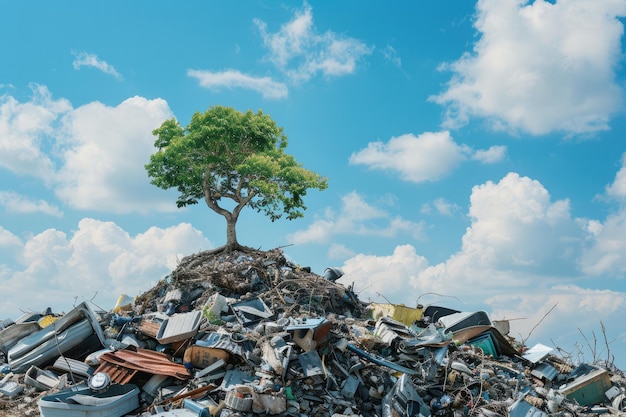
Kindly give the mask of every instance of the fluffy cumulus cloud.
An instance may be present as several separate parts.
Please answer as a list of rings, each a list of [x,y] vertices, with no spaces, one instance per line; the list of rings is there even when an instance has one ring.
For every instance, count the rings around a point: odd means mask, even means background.
[[[8,271],[9,265],[17,259],[18,259],[23,249],[24,244],[21,239],[1,226],[0,227],[0,270]],[[2,278],[3,274],[0,274],[0,278]]]
[[[417,278],[418,274],[428,266],[428,261],[416,253],[415,248],[409,245],[397,246],[392,255],[386,256],[375,256],[359,254],[346,261],[342,268],[344,275],[337,282],[354,283],[354,291],[359,294],[359,299],[366,301],[370,300],[375,302],[384,303],[388,300],[414,307],[417,299],[421,295],[417,289],[408,287],[407,283]]]
[[[70,309],[72,300],[79,302],[92,299],[100,307],[108,310],[113,307],[116,299],[123,293],[131,296],[138,295],[149,289],[177,266],[177,262],[185,255],[209,248],[213,245],[197,230],[185,223],[164,229],[152,228],[143,233],[132,236],[112,222],[104,222],[92,219],[82,219],[74,233],[69,236],[59,230],[49,229],[22,242],[0,227],[0,245],[3,249],[9,247],[21,252],[14,257],[19,261],[18,266],[3,266],[3,297],[0,303],[0,317],[15,316],[19,311],[28,310],[40,311],[49,306],[56,311],[66,311]]]
[[[208,89],[214,90],[238,88],[250,89],[259,93],[265,98],[270,99],[281,99],[288,97],[288,87],[283,83],[274,81],[269,77],[256,77],[244,74],[236,70],[228,70],[215,72],[204,70],[195,70],[191,69],[187,71],[187,75],[191,77],[196,78],[201,86]]]
[[[624,336],[618,313],[626,307],[626,292],[594,288],[602,284],[590,280],[588,289],[582,285],[590,272],[598,274],[611,270],[623,277],[625,265],[618,255],[624,251],[625,221],[616,225],[610,217],[604,225],[571,217],[568,200],[553,201],[548,191],[536,180],[510,173],[496,183],[488,182],[473,188],[470,200],[469,216],[471,223],[462,239],[461,248],[444,262],[432,265],[410,245],[398,246],[391,256],[356,255],[343,263],[344,282],[355,282],[355,290],[377,302],[387,301],[414,306],[418,297],[423,304],[441,305],[465,311],[487,310],[493,319],[510,319],[515,338],[531,344],[538,342],[563,347],[574,356],[581,354],[589,360],[591,352],[582,340],[581,332],[590,337],[601,338],[604,331],[610,341]],[[588,269],[595,266],[598,270],[585,270],[578,260],[588,258],[591,252],[585,248],[590,240],[595,242],[595,259],[607,258],[602,262],[586,262]],[[624,340],[617,340],[613,353],[623,345]]]
[[[59,198],[73,208],[123,213],[152,210],[174,210],[170,201],[165,201],[162,191],[149,184],[148,178],[143,165],[148,162],[150,154],[154,152],[152,131],[172,115],[166,102],[160,99],[150,100],[140,97],[132,97],[115,107],[110,107],[98,102],[93,102],[80,107],[68,114],[64,120],[65,140],[61,146],[60,157],[63,163],[57,174],[56,192]]]
[[[440,180],[451,173],[462,162],[469,158],[485,163],[491,163],[499,161],[504,155],[505,147],[493,147],[485,151],[473,151],[469,146],[456,144],[448,130],[441,132],[426,132],[419,135],[407,134],[392,138],[386,143],[379,141],[369,143],[367,147],[351,155],[349,161],[352,164],[364,165],[372,169],[382,170],[397,173],[403,180],[417,183]]]
[[[415,223],[399,217],[391,218],[388,212],[366,202],[363,196],[355,192],[352,192],[343,196],[340,212],[336,213],[332,209],[327,209],[324,216],[315,220],[307,229],[296,232],[287,237],[292,244],[327,243],[332,239],[341,237],[342,235],[375,236],[388,238],[397,236],[399,234],[408,234],[416,239],[422,237],[423,225],[419,223]]]
[[[325,76],[340,76],[355,73],[358,62],[365,56],[371,54],[373,49],[358,39],[340,35],[329,30],[323,33],[319,33],[314,25],[312,7],[305,3],[302,9],[296,12],[292,20],[282,25],[279,31],[275,33],[269,32],[266,23],[256,18],[255,23],[263,39],[264,44],[268,51],[267,59],[292,80],[296,82],[307,81],[319,73]]]
[[[33,98],[27,103],[20,103],[13,97],[5,96],[0,99],[0,166],[14,174],[33,177],[44,185],[52,189],[61,201],[72,208],[120,213],[143,212],[150,210],[175,211],[171,195],[151,185],[143,166],[154,151],[152,131],[173,114],[163,99],[150,100],[140,97],[129,98],[114,108],[95,101],[74,109],[66,99],[54,100],[45,86],[33,86]],[[16,208],[14,203],[18,200],[25,204],[20,210],[38,211],[53,215],[60,215],[60,211],[52,204],[40,201],[34,202],[25,200],[17,194],[5,191],[0,199],[0,203],[8,209]]]
[[[472,223],[463,237],[461,250],[452,256],[444,263],[433,266],[421,273],[415,285],[431,287],[433,291],[445,290],[458,294],[467,294],[468,289],[485,293],[524,287],[533,276],[542,276],[541,282],[545,283],[574,275],[577,269],[577,260],[580,256],[584,234],[577,221],[571,218],[568,200],[552,201],[548,192],[538,181],[511,172],[497,183],[490,182],[474,187],[470,199],[469,217]]]
[[[586,225],[591,238],[587,240],[585,250],[581,259],[581,267],[586,274],[596,277],[606,276],[611,277],[623,277],[626,272],[626,260],[623,255],[626,247],[626,196],[626,153],[622,157],[622,166],[618,171],[612,183],[605,187],[606,196],[617,201],[620,207],[603,221],[589,221]]]
[[[626,259],[624,259],[624,253],[626,249],[626,208],[623,208],[617,212],[608,216],[604,222],[595,224],[593,232],[593,239],[589,240],[581,262],[582,267],[584,272],[590,275],[600,277],[604,276],[615,277],[623,277],[626,272]]]
[[[32,85],[33,96],[29,102],[21,103],[13,97],[8,95],[0,96],[0,167],[6,169],[19,175],[35,177],[47,183],[53,178],[56,165],[50,151],[54,146],[53,138],[61,117],[71,110],[71,105],[68,101],[63,99],[55,100],[45,86]]]
[[[389,273],[388,280],[403,280],[404,284],[422,293],[431,292],[481,301],[491,295],[503,292],[518,292],[536,280],[532,285],[539,284],[546,288],[552,284],[558,284],[561,278],[571,279],[577,272],[577,261],[580,256],[585,233],[576,220],[570,217],[568,201],[552,201],[546,189],[538,182],[511,172],[497,183],[490,182],[474,187],[470,200],[469,216],[471,223],[462,239],[461,249],[444,262],[426,267],[423,261],[413,265],[414,274],[392,277]],[[379,280],[375,275],[370,276],[363,269],[361,279],[371,283]],[[353,262],[347,261],[346,266]]]
[[[443,67],[454,73],[445,91],[430,99],[447,107],[444,126],[455,127],[463,125],[472,117],[484,118],[492,122],[492,128],[519,130],[538,135],[559,131],[569,134],[584,134],[607,129],[609,120],[622,104],[622,91],[616,80],[616,70],[622,55],[620,42],[623,34],[623,25],[620,19],[626,16],[626,3],[620,0],[597,1],[591,0],[559,0],[555,2],[516,0],[482,0],[477,3],[477,17],[475,26],[480,36],[471,53],[466,53],[458,60]]]

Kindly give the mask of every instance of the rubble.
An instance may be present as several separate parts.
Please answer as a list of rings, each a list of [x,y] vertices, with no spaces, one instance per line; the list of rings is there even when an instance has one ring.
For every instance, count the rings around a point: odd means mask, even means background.
[[[15,321],[3,320],[0,332],[0,416],[210,416],[233,417],[252,415],[332,417],[503,416],[523,417],[621,415],[626,414],[626,381],[623,372],[607,363],[572,363],[551,353],[553,349],[541,344],[528,348],[508,335],[508,322],[491,320],[486,312],[462,312],[442,306],[414,307],[362,302],[351,288],[335,282],[343,273],[339,268],[328,268],[322,277],[287,261],[279,249],[266,252],[249,250],[229,253],[200,253],[184,258],[176,269],[146,293],[133,297],[122,294],[111,311],[99,311],[84,302],[62,316],[49,311],[25,314]]]

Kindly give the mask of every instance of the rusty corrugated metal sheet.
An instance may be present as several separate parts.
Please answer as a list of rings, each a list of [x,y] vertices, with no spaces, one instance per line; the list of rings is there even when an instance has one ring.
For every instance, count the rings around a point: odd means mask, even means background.
[[[183,380],[192,377],[183,365],[172,362],[167,355],[162,353],[144,349],[131,350],[127,349],[103,354],[100,359],[101,363],[96,372],[102,371],[108,373],[112,380],[119,383],[118,379],[128,381],[139,371],[159,375],[168,375]]]
[[[96,372],[103,372],[109,375],[111,382],[121,384],[125,384],[129,383],[138,371],[133,369],[129,369],[125,367],[107,362],[102,362],[98,368]]]
[[[143,334],[156,339],[157,334],[161,325],[160,322],[144,320],[134,326]]]

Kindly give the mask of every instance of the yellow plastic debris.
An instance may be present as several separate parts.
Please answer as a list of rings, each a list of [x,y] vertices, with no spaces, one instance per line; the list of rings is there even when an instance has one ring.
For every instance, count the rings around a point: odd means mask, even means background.
[[[130,311],[132,308],[133,298],[125,294],[121,294],[117,301],[117,302],[113,310],[114,313],[118,314],[123,311]]]
[[[380,317],[385,316],[409,326],[416,321],[421,320],[423,313],[422,308],[411,308],[401,304],[392,304],[372,303],[370,306],[374,320],[378,320]]]

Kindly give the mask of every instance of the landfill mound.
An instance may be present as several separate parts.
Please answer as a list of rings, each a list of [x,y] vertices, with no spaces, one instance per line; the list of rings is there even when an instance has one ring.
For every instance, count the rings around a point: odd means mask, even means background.
[[[323,277],[288,261],[280,249],[265,251],[251,249],[231,252],[203,252],[183,258],[176,269],[145,293],[131,298],[123,294],[111,311],[102,311],[84,302],[63,316],[48,310],[24,314],[14,322],[5,319],[0,326],[0,416],[163,416],[214,416],[229,417],[255,415],[335,417],[352,416],[375,417],[452,416],[521,417],[626,415],[626,381],[623,372],[609,363],[573,363],[554,354],[554,349],[541,344],[528,347],[508,335],[508,321],[492,321],[485,311],[464,312],[443,306],[408,306],[362,302],[351,288],[335,282],[344,273],[338,268],[326,268]]]

